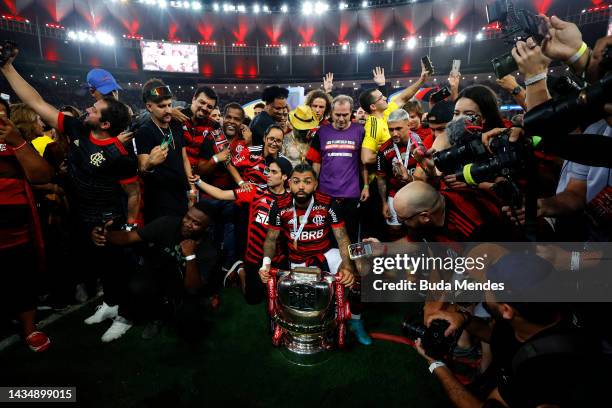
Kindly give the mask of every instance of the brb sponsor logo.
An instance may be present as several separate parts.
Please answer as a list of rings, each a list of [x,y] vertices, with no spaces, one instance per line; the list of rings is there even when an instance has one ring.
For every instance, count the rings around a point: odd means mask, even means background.
[[[297,239],[301,241],[310,241],[322,238],[324,234],[324,230],[322,229],[318,229],[320,230],[310,231],[305,231],[301,232],[301,233]],[[296,240],[296,232],[292,231],[290,235],[292,239]]]

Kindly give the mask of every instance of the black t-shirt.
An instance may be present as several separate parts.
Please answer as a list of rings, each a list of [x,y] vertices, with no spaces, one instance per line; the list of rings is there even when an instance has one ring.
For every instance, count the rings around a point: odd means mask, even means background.
[[[180,244],[184,239],[181,234],[182,217],[172,216],[164,216],[157,219],[137,230],[138,234],[142,240],[148,243],[152,243],[158,252],[160,262],[157,266],[163,267],[178,268],[184,278],[186,263],[183,257]],[[209,231],[205,231],[201,240],[195,252],[198,268],[202,277],[207,280],[211,275],[211,273],[219,264],[219,252],[212,239],[212,235]]]
[[[511,364],[517,352],[526,344],[518,341],[510,324],[502,321],[496,323],[492,331],[491,346],[494,366],[498,375],[498,391],[506,403],[511,407],[529,408],[544,404],[558,405],[564,407],[598,406],[586,402],[596,400],[603,390],[601,373],[611,371],[609,366],[605,368],[602,355],[598,353],[598,344],[585,333],[561,323],[537,333],[527,343],[550,335],[579,333],[585,344],[577,353],[543,354],[528,358],[514,371]]]
[[[154,168],[152,172],[141,174],[144,181],[145,209],[145,221],[148,222],[163,215],[173,215],[182,216],[187,210],[187,195],[188,187],[183,160],[182,151],[184,144],[182,124],[173,120],[168,129],[158,128],[154,121],[150,120],[138,129],[135,135],[137,154],[149,154],[154,147],[161,145],[162,141],[171,133],[171,140],[168,144],[168,155],[165,161]]]
[[[70,116],[65,116],[60,112],[58,118],[58,130],[66,134],[70,140],[70,150],[68,158],[71,188],[74,192],[74,205],[81,221],[89,223],[99,223],[111,213],[113,217],[123,214],[122,200],[123,194],[121,184],[127,184],[137,181],[137,160],[131,149],[126,149],[116,137],[100,140],[94,138],[91,130],[79,120]]]
[[[268,127],[276,123],[276,122],[267,112],[263,111],[255,117],[251,123],[250,128],[252,132],[252,141],[251,145],[256,146],[263,145],[265,131],[266,131]]]

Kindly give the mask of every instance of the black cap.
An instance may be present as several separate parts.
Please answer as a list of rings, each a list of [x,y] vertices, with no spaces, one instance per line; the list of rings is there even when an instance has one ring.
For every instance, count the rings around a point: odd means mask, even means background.
[[[427,116],[427,121],[431,124],[441,124],[450,122],[453,118],[454,114],[454,107],[455,103],[450,101],[442,101],[435,104],[431,109]]]

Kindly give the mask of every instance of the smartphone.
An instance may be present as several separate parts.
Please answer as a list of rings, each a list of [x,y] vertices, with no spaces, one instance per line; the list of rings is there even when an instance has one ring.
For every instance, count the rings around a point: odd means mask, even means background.
[[[460,71],[461,60],[453,60],[452,65],[451,73],[459,73]]]
[[[361,242],[359,243],[351,244],[348,246],[349,254],[350,259],[353,260],[361,258],[368,257],[372,255],[372,248],[370,243]]]
[[[435,73],[434,68],[430,59],[429,56],[425,56],[421,58],[421,60],[426,70],[432,75]]]
[[[430,95],[430,102],[435,103],[437,103],[444,100],[451,95],[451,93],[448,87],[444,85],[444,87]]]

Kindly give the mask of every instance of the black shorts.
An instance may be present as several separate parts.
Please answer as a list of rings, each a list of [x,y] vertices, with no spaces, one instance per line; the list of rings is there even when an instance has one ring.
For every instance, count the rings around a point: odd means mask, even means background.
[[[37,301],[36,290],[36,255],[33,247],[29,243],[5,249],[0,249],[0,265],[2,265],[0,275],[0,313],[7,313],[10,315],[35,309]]]

